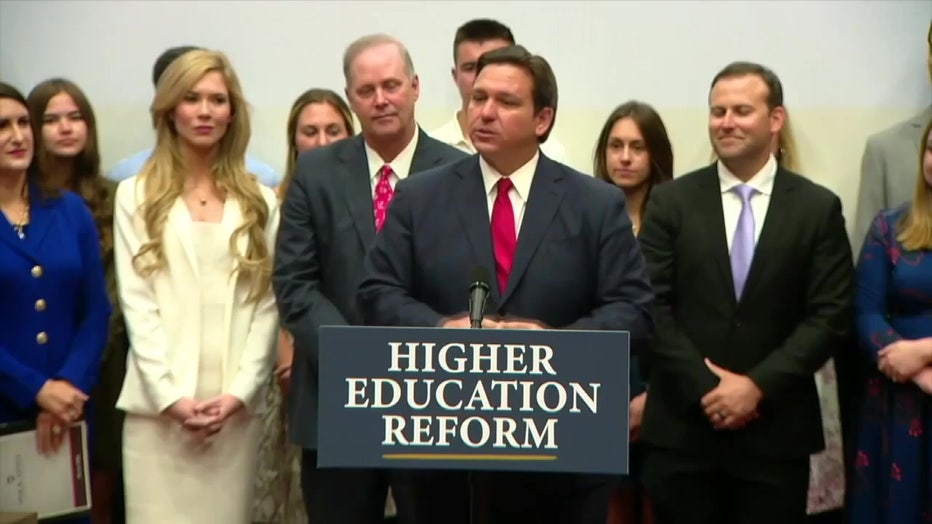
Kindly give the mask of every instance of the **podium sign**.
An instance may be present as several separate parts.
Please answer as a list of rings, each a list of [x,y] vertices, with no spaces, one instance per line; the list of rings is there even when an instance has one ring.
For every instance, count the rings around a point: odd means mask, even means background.
[[[625,332],[586,331],[355,327],[335,326],[320,329],[318,467],[461,469],[624,474],[628,473],[629,335]]]

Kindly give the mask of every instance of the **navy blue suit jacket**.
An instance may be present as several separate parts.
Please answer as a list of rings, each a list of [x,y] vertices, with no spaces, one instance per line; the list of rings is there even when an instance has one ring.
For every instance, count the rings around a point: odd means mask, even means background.
[[[636,353],[648,341],[652,328],[651,310],[653,297],[645,264],[626,209],[623,193],[618,188],[554,162],[541,154],[529,193],[507,289],[500,290],[497,285],[487,198],[477,155],[433,170],[399,183],[385,223],[365,261],[365,276],[357,296],[364,321],[370,325],[437,327],[445,317],[466,313],[468,289],[475,266],[483,266],[489,270],[491,294],[485,314],[533,319],[555,328],[590,330],[625,330],[631,333],[632,352]]]
[[[61,197],[46,199],[32,196],[30,224],[26,228],[26,239],[20,239],[6,221],[0,217],[0,349],[0,423],[22,420],[34,420],[39,410],[35,398],[47,379],[64,379],[88,395],[97,380],[108,336],[111,307],[108,297],[97,227],[83,200],[76,194],[65,192]],[[39,190],[35,189],[30,194],[37,195]]]
[[[362,321],[355,304],[355,293],[362,276],[362,262],[368,247],[376,236],[369,172],[363,136],[355,136],[324,147],[307,151],[300,155],[292,183],[282,205],[282,217],[277,240],[273,284],[283,325],[294,336],[295,352],[291,389],[288,400],[290,438],[305,449],[317,449],[318,365],[318,332],[322,325],[358,325]],[[418,178],[421,172],[466,157],[464,153],[434,139],[420,131],[408,178]]]

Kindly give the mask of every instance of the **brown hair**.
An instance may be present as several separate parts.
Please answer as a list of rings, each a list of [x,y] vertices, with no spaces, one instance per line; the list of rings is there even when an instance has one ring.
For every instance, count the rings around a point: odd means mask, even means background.
[[[53,155],[47,148],[43,138],[44,114],[51,99],[60,94],[67,94],[77,107],[87,127],[86,143],[82,151],[72,159],[73,165],[73,174],[68,187],[62,186],[53,189],[74,191],[82,197],[92,213],[99,233],[102,252],[105,258],[111,253],[113,246],[113,194],[112,185],[107,182],[101,174],[96,119],[92,106],[83,91],[72,81],[62,78],[52,78],[37,84],[28,95],[28,104],[30,112],[35,144],[35,156],[40,177],[48,187],[61,182],[62,178],[53,176]]]
[[[489,51],[481,55],[477,63],[477,76],[487,65],[500,64],[511,65],[523,69],[532,79],[532,95],[535,113],[538,113],[545,108],[552,108],[553,116],[550,127],[542,136],[538,137],[539,144],[546,142],[555,123],[558,103],[558,91],[557,82],[553,71],[548,62],[541,56],[532,54],[520,44]]]
[[[500,40],[505,41],[512,45],[515,45],[515,39],[509,27],[493,19],[482,18],[468,21],[459,27],[455,33],[453,45],[453,51],[454,65],[458,60],[458,49],[461,44],[465,42],[484,42],[492,40]]]
[[[920,146],[918,177],[916,184],[915,195],[908,211],[898,225],[898,233],[897,238],[907,250],[915,250],[932,249],[932,184],[926,181],[924,175],[924,159],[927,152],[929,139],[932,132],[932,119],[925,127]]]
[[[729,64],[715,75],[710,86],[710,92],[720,80],[751,75],[757,76],[764,82],[768,89],[767,104],[770,110],[783,106],[784,102],[784,97],[782,84],[777,75],[770,69],[760,64],[749,62],[738,61]]]
[[[288,154],[285,174],[279,188],[279,195],[284,196],[293,178],[297,160],[298,153],[295,143],[297,131],[297,122],[301,113],[306,106],[317,103],[325,103],[332,107],[341,115],[347,134],[351,136],[355,134],[352,112],[342,97],[332,90],[319,88],[312,88],[301,94],[292,105],[289,115],[286,129]]]
[[[638,128],[644,139],[650,161],[650,170],[647,182],[648,186],[646,194],[641,206],[637,211],[639,217],[643,219],[647,201],[654,186],[669,181],[673,179],[673,166],[674,160],[672,146],[664,124],[660,116],[653,107],[645,103],[633,100],[624,103],[615,108],[607,119],[600,132],[593,157],[594,173],[597,178],[612,183],[606,163],[606,156],[611,130],[618,121],[625,118],[630,118]]]

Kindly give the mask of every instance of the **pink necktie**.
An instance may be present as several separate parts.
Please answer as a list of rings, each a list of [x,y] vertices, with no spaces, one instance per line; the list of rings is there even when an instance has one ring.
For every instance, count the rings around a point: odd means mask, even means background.
[[[515,216],[509,194],[513,184],[509,178],[503,176],[497,183],[497,194],[493,206],[491,221],[492,234],[494,254],[496,262],[496,271],[501,295],[505,294],[516,251],[516,233]]]
[[[390,178],[393,173],[393,171],[389,165],[385,165],[381,168],[378,181],[375,188],[374,211],[376,231],[380,231],[385,221],[388,207],[392,199],[394,192],[390,183]]]

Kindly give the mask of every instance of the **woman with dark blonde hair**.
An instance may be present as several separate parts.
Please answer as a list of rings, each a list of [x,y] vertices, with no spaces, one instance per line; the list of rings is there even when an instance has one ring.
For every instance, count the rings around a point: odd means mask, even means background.
[[[119,293],[130,338],[126,378],[117,405],[126,412],[123,443],[127,521],[136,524],[175,522],[243,524],[250,520],[264,387],[272,368],[278,319],[270,283],[273,247],[278,224],[277,196],[246,170],[244,157],[250,134],[249,116],[238,78],[225,55],[217,51],[195,50],[176,58],[160,78],[151,110],[157,133],[157,145],[141,172],[118,185],[115,214],[115,252]]]
[[[75,83],[63,78],[52,78],[36,85],[29,94],[27,101],[31,112],[37,164],[43,181],[50,187],[74,192],[81,196],[93,215],[100,239],[101,254],[105,268],[108,290],[113,308],[107,345],[104,351],[99,381],[91,394],[94,433],[92,458],[92,474],[93,522],[98,523],[122,522],[121,457],[122,414],[115,406],[125,373],[125,365],[128,340],[115,293],[116,279],[113,261],[113,201],[116,185],[101,175],[96,119],[93,109],[85,94]]]
[[[287,433],[287,404],[284,399],[289,390],[294,352],[293,341],[288,333],[282,331],[279,340],[278,362],[266,393],[267,408],[263,421],[263,434],[260,449],[258,474],[256,478],[256,494],[253,505],[252,523],[305,523],[307,519],[300,483],[300,448],[290,443]],[[284,198],[293,177],[298,155],[303,151],[325,146],[354,134],[353,116],[346,102],[335,92],[328,89],[312,88],[301,94],[292,105],[286,125],[288,150],[286,171],[279,192],[280,198]]]
[[[13,86],[0,82],[0,297],[0,423],[25,422],[35,423],[38,452],[49,456],[70,448],[74,435],[72,426],[86,417],[92,430],[94,417],[88,417],[88,399],[99,373],[102,353],[106,344],[111,311],[104,274],[97,224],[81,197],[47,182],[35,160],[35,141],[31,120],[40,116],[30,114],[26,99]],[[84,517],[68,522],[85,522]]]
[[[640,231],[648,199],[653,187],[673,179],[673,150],[664,124],[660,116],[650,105],[636,101],[629,101],[617,107],[608,117],[599,135],[593,159],[595,176],[621,188],[625,194],[627,207],[635,235]],[[639,481],[639,452],[637,444],[643,411],[647,396],[646,378],[648,371],[646,363],[633,356],[630,363],[630,389],[632,396],[630,407],[631,474],[610,499],[609,522],[614,524],[645,523],[652,521],[647,497]]]
[[[915,195],[912,201],[897,208],[880,212],[875,218],[863,246],[858,267],[858,286],[856,327],[860,346],[875,366],[875,371],[869,373],[858,426],[857,451],[849,520],[854,524],[892,524],[927,522],[932,514],[932,124],[930,120],[923,133]]]
[[[285,174],[279,194],[283,197],[293,177],[298,155],[302,151],[327,145],[355,134],[352,113],[346,102],[333,90],[318,88],[312,88],[301,94],[292,105],[286,127],[288,150],[287,162]]]

